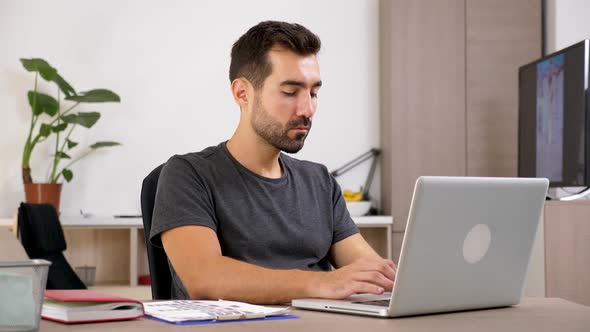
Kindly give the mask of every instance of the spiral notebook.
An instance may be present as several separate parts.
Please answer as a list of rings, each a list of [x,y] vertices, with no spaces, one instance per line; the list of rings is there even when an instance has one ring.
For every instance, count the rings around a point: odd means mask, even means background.
[[[270,319],[281,319],[298,318],[289,314],[289,307],[268,307],[241,302],[220,300],[218,301],[196,300],[171,300],[169,301],[157,301],[143,302],[145,315],[150,317],[167,323],[183,325],[212,323],[247,320]]]

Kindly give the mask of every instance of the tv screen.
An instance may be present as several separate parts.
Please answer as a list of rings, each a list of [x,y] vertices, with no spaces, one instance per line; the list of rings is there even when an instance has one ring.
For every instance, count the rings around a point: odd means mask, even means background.
[[[519,68],[519,115],[518,172],[520,177],[544,177],[549,179],[552,187],[590,186],[590,125],[590,116],[588,87],[589,41],[585,40],[561,51],[549,55]]]

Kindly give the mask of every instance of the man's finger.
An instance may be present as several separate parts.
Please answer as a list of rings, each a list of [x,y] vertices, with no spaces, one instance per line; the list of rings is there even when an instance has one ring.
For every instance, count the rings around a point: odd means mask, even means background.
[[[389,260],[381,260],[377,266],[377,271],[378,271],[388,278],[388,279],[392,280],[396,279],[395,278],[396,271],[394,267],[395,266],[389,265],[394,263],[393,262]]]
[[[355,275],[356,280],[376,285],[388,291],[392,289],[393,285],[393,281],[385,276],[379,272],[375,271],[368,272],[361,272]]]
[[[358,281],[353,283],[353,292],[356,294],[363,293],[367,293],[379,295],[383,294],[385,290],[381,287],[374,284],[361,281]]]

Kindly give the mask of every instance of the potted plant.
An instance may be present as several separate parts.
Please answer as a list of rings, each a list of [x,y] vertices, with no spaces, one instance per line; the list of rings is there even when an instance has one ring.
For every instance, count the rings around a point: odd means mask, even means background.
[[[22,177],[25,189],[26,201],[30,203],[52,203],[58,212],[63,177],[69,183],[74,177],[71,167],[75,163],[101,148],[120,145],[120,143],[112,141],[102,141],[94,143],[79,151],[78,142],[74,141],[72,134],[75,129],[79,127],[92,128],[100,118],[100,112],[72,112],[80,103],[93,103],[120,102],[120,97],[112,91],[104,89],[95,89],[84,92],[78,92],[45,60],[38,58],[20,59],[23,66],[27,71],[35,73],[34,88],[27,95],[32,114],[30,126],[23,150],[22,161]],[[34,182],[30,165],[32,153],[39,143],[47,141],[51,137],[55,137],[49,175],[45,182]],[[57,86],[56,98],[38,91],[39,77],[48,82],[53,83]],[[62,167],[61,161],[70,161]]]

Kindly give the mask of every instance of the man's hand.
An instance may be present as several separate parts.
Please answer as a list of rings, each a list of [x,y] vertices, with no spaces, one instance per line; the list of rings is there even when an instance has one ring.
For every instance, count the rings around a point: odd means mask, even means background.
[[[352,263],[334,271],[319,273],[310,286],[308,293],[311,297],[331,299],[342,299],[358,293],[364,293],[381,294],[385,291],[391,291],[394,283],[396,267],[394,263],[390,260],[378,258],[363,258],[357,260]]]

